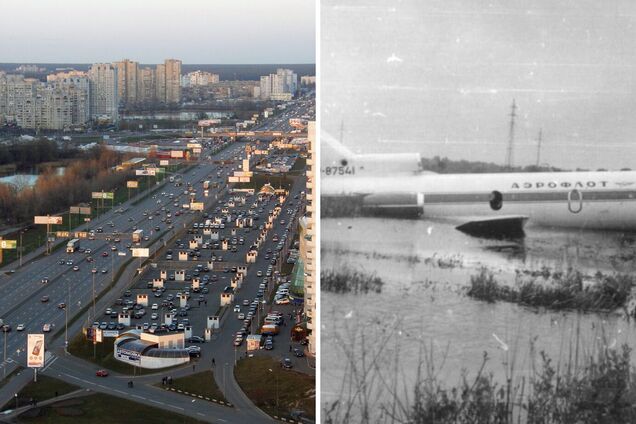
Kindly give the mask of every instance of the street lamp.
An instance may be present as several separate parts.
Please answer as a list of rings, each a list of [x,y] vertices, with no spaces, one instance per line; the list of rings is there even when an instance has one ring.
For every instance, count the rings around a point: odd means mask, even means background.
[[[92,273],[92,292],[93,310],[93,319],[94,321],[96,316],[95,313],[95,273]]]
[[[275,378],[276,384],[275,382],[276,388],[276,412],[278,416],[279,414],[279,404],[278,385],[278,374],[276,374]],[[271,369],[267,369],[273,374],[274,374],[274,371]]]

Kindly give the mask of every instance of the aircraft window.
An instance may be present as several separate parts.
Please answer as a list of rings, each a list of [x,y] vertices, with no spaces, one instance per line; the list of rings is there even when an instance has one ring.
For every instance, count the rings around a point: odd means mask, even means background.
[[[490,207],[494,210],[499,210],[502,208],[503,202],[503,197],[501,192],[497,191],[493,191],[490,195],[490,201],[489,199]]]
[[[341,161],[341,165],[343,166],[347,166],[348,162],[346,159],[342,159]]]

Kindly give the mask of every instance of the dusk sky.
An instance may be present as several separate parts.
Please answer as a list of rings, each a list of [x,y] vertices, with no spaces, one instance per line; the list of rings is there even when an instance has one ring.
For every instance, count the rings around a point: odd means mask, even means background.
[[[37,63],[89,63],[127,58],[144,63],[160,63],[166,58],[179,58],[185,63],[236,64],[287,63],[315,63],[315,3],[311,0],[217,0],[155,0],[151,1],[111,0],[102,2],[79,0],[40,1],[36,0],[2,0],[0,18],[0,62]]]

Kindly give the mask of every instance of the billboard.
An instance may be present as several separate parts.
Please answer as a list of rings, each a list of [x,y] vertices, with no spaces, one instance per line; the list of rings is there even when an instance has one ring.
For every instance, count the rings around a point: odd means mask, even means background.
[[[209,127],[213,125],[217,125],[221,123],[221,120],[219,119],[206,119],[204,120],[199,120],[198,122],[198,126],[201,127]]]
[[[104,192],[103,195],[103,199],[114,200],[114,192]]]
[[[169,166],[169,160],[160,160],[160,166]]]
[[[58,231],[54,234],[56,234],[56,237],[62,238],[66,238],[70,237],[70,232],[66,231]]]
[[[34,223],[37,224],[55,224],[59,225],[63,223],[62,217],[52,216],[35,216],[34,219]]]
[[[204,209],[204,203],[202,202],[191,202],[190,205],[190,209],[192,210],[199,211],[203,211]]]
[[[44,334],[28,334],[27,347],[27,366],[31,368],[40,368],[44,366],[44,353],[45,349],[44,342]]]
[[[104,338],[115,338],[119,336],[119,331],[117,330],[103,330],[102,333]]]
[[[135,257],[149,257],[149,249],[147,248],[133,248],[132,251],[132,256]]]
[[[134,173],[138,176],[155,176],[155,172],[154,168],[150,168],[146,169],[137,169]]]
[[[138,188],[139,183],[136,181],[130,180],[132,181],[127,181],[127,188]]]
[[[103,330],[99,328],[95,328],[94,331],[95,336],[94,337],[94,341],[95,343],[99,343],[103,342]]]
[[[188,143],[186,147],[189,149],[200,149],[202,147],[201,144],[197,143]]]
[[[92,192],[91,196],[93,200],[94,199],[104,199],[113,200],[114,198],[114,192]]]
[[[89,207],[71,206],[69,212],[69,213],[74,214],[90,215],[91,213],[91,208]]]
[[[177,150],[173,150],[170,152],[171,158],[183,158],[184,156],[184,155],[183,151]]]
[[[0,240],[0,248],[3,249],[16,249],[17,247],[17,241],[15,240]]]
[[[91,198],[94,199],[102,199],[102,192],[92,192],[91,194]]]

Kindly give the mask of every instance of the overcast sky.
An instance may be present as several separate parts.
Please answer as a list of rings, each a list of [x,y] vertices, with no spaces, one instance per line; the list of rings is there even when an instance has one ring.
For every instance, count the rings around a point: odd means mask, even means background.
[[[144,63],[158,63],[167,58],[179,58],[185,63],[238,64],[283,63],[315,63],[315,4],[313,0],[113,0],[104,1],[67,0],[0,0],[0,62],[89,63],[127,58]]]

